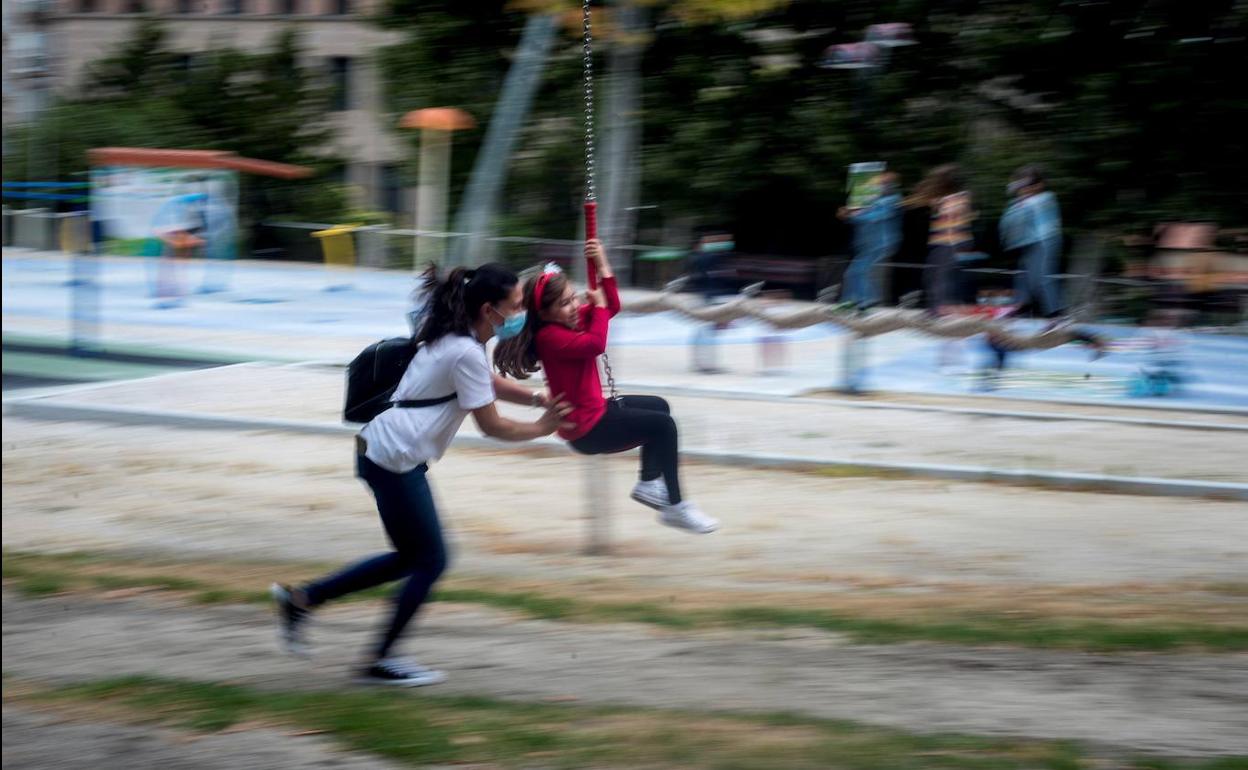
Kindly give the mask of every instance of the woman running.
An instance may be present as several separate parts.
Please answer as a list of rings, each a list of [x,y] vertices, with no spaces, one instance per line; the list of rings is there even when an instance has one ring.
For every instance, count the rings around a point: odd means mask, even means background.
[[[426,475],[429,464],[442,456],[469,412],[483,433],[502,440],[519,441],[534,439],[572,425],[562,421],[571,407],[493,374],[484,347],[491,337],[505,338],[519,332],[526,323],[518,277],[504,266],[486,265],[473,270],[458,267],[441,280],[432,269],[426,276],[426,306],[415,340],[420,346],[393,394],[394,405],[370,421],[357,437],[357,475],[369,485],[393,550],[358,562],[336,573],[297,587],[275,584],[271,590],[277,606],[282,641],[291,652],[305,652],[304,627],[311,611],[327,602],[392,581],[407,579],[396,597],[392,618],[374,647],[360,679],[373,684],[426,685],[444,681],[443,673],[394,657],[394,646],[449,562],[441,525]],[[537,422],[521,423],[500,416],[495,405],[496,398],[546,408]],[[407,408],[402,402],[424,402],[429,405]]]

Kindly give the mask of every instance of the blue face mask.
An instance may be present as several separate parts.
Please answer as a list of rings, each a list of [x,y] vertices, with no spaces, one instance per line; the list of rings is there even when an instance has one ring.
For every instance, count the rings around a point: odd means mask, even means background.
[[[496,337],[500,340],[506,340],[515,337],[520,334],[526,324],[527,316],[527,311],[521,311],[520,313],[506,318],[502,324],[493,325],[493,330]]]

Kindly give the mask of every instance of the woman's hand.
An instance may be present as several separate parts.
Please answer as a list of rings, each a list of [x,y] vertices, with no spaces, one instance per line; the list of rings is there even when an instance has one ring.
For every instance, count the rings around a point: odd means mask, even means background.
[[[567,429],[575,427],[575,423],[568,422],[564,419],[572,410],[572,405],[563,400],[563,393],[547,400],[544,413],[537,423],[545,432],[544,436],[561,429]]]
[[[605,294],[601,288],[597,289],[586,291],[586,301],[593,306],[601,308],[606,308],[606,303]]]

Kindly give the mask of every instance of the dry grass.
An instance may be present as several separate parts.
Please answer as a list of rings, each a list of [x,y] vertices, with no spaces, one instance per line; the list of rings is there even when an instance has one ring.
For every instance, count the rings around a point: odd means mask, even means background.
[[[840,574],[824,576],[836,587],[826,591],[751,591],[704,588],[694,592],[675,592],[632,581],[604,578],[593,582],[594,591],[586,593],[586,580],[569,581],[472,576],[454,576],[438,586],[440,600],[485,605],[548,619],[599,622],[634,621],[679,628],[726,625],[738,627],[812,627],[858,635],[873,641],[956,640],[1119,649],[1169,649],[1176,644],[1240,650],[1248,604],[1236,585],[1187,583],[1170,585],[1130,584],[1087,587],[1026,587],[947,583],[908,583],[899,580]],[[5,580],[30,594],[89,593],[104,598],[121,598],[152,592],[199,602],[263,602],[268,583],[308,578],[327,570],[328,566],[127,559],[87,553],[52,555],[9,553],[5,559]]]

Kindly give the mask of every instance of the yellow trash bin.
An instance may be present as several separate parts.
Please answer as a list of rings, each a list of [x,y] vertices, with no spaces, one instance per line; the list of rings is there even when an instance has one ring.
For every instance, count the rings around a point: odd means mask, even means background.
[[[66,217],[61,221],[60,234],[60,243],[61,251],[67,253],[86,253],[91,249],[90,234],[90,223],[86,216],[78,216],[76,217]]]
[[[327,266],[354,267],[356,262],[355,246],[353,232],[362,226],[358,224],[344,224],[334,226],[323,230],[312,232],[313,237],[321,239],[324,261]]]

